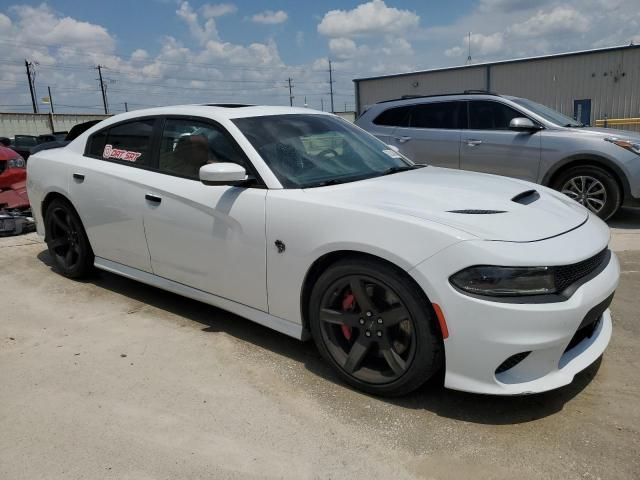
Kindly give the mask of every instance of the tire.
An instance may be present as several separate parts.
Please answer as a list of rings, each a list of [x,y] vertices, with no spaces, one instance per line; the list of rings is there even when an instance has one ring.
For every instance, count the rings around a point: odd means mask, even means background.
[[[81,221],[76,211],[69,202],[59,198],[53,200],[48,206],[45,213],[45,237],[49,253],[54,261],[58,271],[67,277],[75,279],[86,277],[93,270],[94,254]]]
[[[320,275],[311,292],[308,315],[312,336],[321,354],[345,382],[359,390],[379,396],[397,396],[409,393],[421,386],[441,370],[444,364],[444,352],[442,338],[433,309],[424,294],[404,272],[383,262],[365,258],[356,258],[339,261],[332,265]],[[354,356],[360,359],[352,362]]]
[[[551,187],[561,192],[582,204],[602,219],[606,220],[616,213],[620,206],[622,199],[620,187],[615,177],[608,171],[596,166],[586,165],[571,168],[559,174]],[[598,192],[597,196],[592,192]]]

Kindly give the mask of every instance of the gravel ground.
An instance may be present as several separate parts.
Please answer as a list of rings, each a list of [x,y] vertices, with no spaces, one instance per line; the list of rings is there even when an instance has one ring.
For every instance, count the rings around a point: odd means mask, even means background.
[[[623,212],[614,222],[613,246],[618,252],[623,270],[621,284],[613,303],[614,335],[605,356],[563,389],[536,396],[500,398],[459,393],[431,385],[405,398],[393,400],[372,398],[344,387],[325,365],[311,343],[304,344],[220,310],[106,273],[98,273],[88,282],[73,282],[53,273],[47,251],[34,235],[0,239],[0,289],[3,298],[0,321],[0,479],[54,479],[336,478],[640,479],[640,303],[640,218]]]

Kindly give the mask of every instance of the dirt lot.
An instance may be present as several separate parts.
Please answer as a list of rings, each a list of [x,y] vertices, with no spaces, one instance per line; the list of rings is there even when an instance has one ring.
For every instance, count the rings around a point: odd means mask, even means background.
[[[25,479],[350,478],[640,479],[640,214],[625,211],[614,220],[613,248],[618,251],[624,273],[613,304],[614,332],[607,354],[566,388],[542,395],[512,398],[497,398],[459,393],[432,386],[400,400],[375,399],[344,387],[323,363],[311,343],[301,343],[220,310],[103,272],[84,284],[67,280],[53,272],[45,247],[32,235],[0,240],[0,293],[0,480]]]

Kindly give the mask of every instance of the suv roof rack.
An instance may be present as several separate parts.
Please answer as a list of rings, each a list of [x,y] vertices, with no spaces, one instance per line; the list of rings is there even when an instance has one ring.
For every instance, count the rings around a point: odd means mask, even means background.
[[[464,90],[466,91],[455,93],[434,94],[428,95],[403,95],[399,98],[392,99],[375,102],[378,104],[410,99],[416,99],[437,97],[456,96],[463,95],[482,94],[487,95],[500,96],[500,94],[498,93],[485,90]]]

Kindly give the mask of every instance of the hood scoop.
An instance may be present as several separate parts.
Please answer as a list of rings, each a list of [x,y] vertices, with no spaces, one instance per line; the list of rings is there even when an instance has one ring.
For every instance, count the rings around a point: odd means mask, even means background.
[[[518,194],[511,199],[511,201],[524,205],[528,205],[536,201],[540,198],[540,194],[535,190],[528,190]]]
[[[448,213],[466,214],[477,215],[482,215],[495,214],[506,213],[506,211],[502,210],[491,210],[471,209],[464,209],[460,210],[449,210]]]

